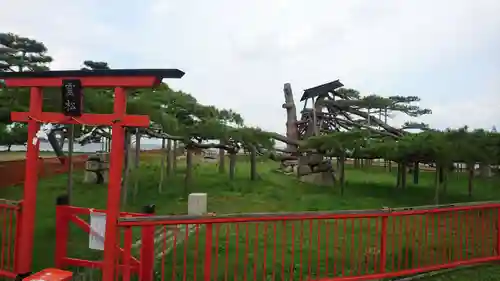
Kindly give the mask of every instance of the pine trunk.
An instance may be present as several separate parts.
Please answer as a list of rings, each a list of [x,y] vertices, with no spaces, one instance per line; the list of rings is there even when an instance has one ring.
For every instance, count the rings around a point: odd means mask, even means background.
[[[163,190],[163,184],[166,171],[165,166],[166,158],[168,158],[168,153],[169,152],[165,151],[166,142],[164,138],[162,140],[161,158],[160,169],[160,178],[158,186],[158,193],[160,193],[161,194]]]
[[[443,180],[441,184],[444,196],[445,195],[447,195],[448,179],[448,178],[450,171],[447,167],[449,166],[444,166],[446,167],[441,170]]]
[[[468,194],[469,198],[471,198],[473,193],[473,189],[474,171],[474,166],[473,164],[471,165],[467,165],[468,173]]]
[[[256,149],[254,145],[250,146],[250,179],[253,181],[257,180],[257,168],[256,153]]]
[[[232,180],[234,179],[235,175],[236,163],[237,157],[236,153],[232,152],[231,152],[229,156],[229,179]]]
[[[441,169],[440,169],[439,165],[436,164],[435,181],[435,192],[434,201],[435,205],[438,205],[439,203],[440,183],[440,180],[439,180],[441,176],[440,173]]]
[[[419,162],[415,162],[414,164],[413,171],[413,184],[418,185],[419,183],[420,167]]]
[[[134,193],[133,200],[135,200],[137,195],[138,195],[139,190],[139,171],[140,159],[141,139],[141,134],[138,130],[136,133],[136,142],[135,153],[134,166],[134,170],[136,174],[134,177]]]
[[[174,149],[172,149],[172,141],[173,140],[169,139],[167,141],[167,153],[166,151],[167,157],[167,164],[166,171],[167,177],[171,176],[173,173],[173,164],[176,160],[174,156]]]
[[[439,178],[439,182],[441,185],[444,181],[444,172],[443,174],[444,169],[443,165],[439,165],[439,176],[438,180]]]
[[[189,194],[190,187],[192,183],[193,171],[193,152],[191,148],[187,146],[186,153],[186,170],[185,175],[184,190],[184,194],[186,198]]]
[[[339,169],[338,169],[340,174],[339,177],[340,187],[340,191],[342,196],[344,195],[345,187],[345,154],[341,152],[341,156],[339,158]]]
[[[285,83],[283,89],[285,102],[281,107],[286,110],[287,121],[286,122],[286,138],[293,140],[299,140],[299,133],[297,125],[297,113],[292,90],[290,83]],[[287,144],[286,151],[293,154],[297,152],[297,147],[291,144]]]
[[[407,183],[407,166],[405,162],[404,161],[401,165],[401,187],[402,189],[406,189]]]
[[[223,149],[219,149],[219,160],[218,167],[219,173],[224,174],[225,172],[225,150]],[[221,145],[223,142],[224,141],[221,141]]]
[[[176,161],[178,153],[178,145],[177,141],[173,141],[173,151],[172,156],[173,154],[172,165],[172,174],[175,174],[177,171],[177,161]]]
[[[398,161],[397,170],[397,179],[396,188],[400,188],[401,186],[401,165]]]
[[[128,195],[129,192],[128,187],[128,181],[130,173],[130,133],[127,129],[125,132],[125,137],[124,152],[125,150],[124,159],[124,167],[122,185],[122,205],[125,206],[127,205]]]

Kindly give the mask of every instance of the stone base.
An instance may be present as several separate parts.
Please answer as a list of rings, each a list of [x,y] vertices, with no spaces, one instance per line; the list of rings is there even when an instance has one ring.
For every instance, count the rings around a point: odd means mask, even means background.
[[[84,180],[83,181],[84,183],[95,184],[107,184],[109,176],[109,153],[101,152],[97,152],[94,154],[89,156],[89,157],[85,164]]]
[[[494,175],[493,169],[488,165],[482,165],[480,164],[478,169],[475,170],[475,176],[479,177],[488,178],[493,177]]]
[[[321,173],[316,173],[303,176],[300,177],[300,181],[315,184],[317,185],[332,186],[335,184],[334,178],[331,173],[323,172]]]
[[[89,171],[85,171],[84,173],[84,177],[83,182],[89,184],[98,184],[99,182],[99,177],[97,173]],[[109,175],[108,171],[101,171],[100,173],[102,176],[102,183],[100,184],[107,184],[109,179]]]

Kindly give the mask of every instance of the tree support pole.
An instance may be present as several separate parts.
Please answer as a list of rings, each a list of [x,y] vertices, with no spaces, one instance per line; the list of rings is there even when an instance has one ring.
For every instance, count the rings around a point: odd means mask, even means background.
[[[72,197],[73,191],[73,161],[74,139],[74,124],[72,124],[68,126],[68,134],[69,138],[68,147],[68,163],[67,161],[68,169],[68,179],[67,188],[68,204],[71,204],[73,196]]]
[[[142,135],[138,128],[136,128],[135,139],[136,139],[135,144],[135,148],[134,169],[134,175],[135,173],[134,179],[133,200],[135,201],[139,191],[138,188],[138,183],[139,185],[137,173],[139,172],[140,160],[141,139]]]
[[[158,193],[160,194],[162,193],[164,177],[165,177],[165,161],[168,156],[168,154],[169,152],[165,150],[166,141],[165,138],[162,138],[162,142],[161,157],[160,179],[158,186]]]
[[[125,134],[124,155],[124,167],[122,185],[122,206],[125,207],[128,203],[128,194],[129,192],[128,187],[128,183],[130,172],[130,154],[129,156],[130,150],[130,145],[131,141],[130,130],[125,130]]]
[[[170,139],[168,139],[167,142],[167,149],[166,162],[167,160],[166,175],[167,177],[171,176],[173,173],[173,164],[176,160],[174,156],[174,150],[172,147],[172,142],[174,142]]]

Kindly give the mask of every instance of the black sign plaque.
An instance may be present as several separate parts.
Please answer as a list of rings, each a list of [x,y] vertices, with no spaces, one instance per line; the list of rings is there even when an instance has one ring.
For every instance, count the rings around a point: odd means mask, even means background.
[[[83,93],[82,88],[81,81],[77,79],[64,79],[62,85],[62,110],[64,115],[69,116],[82,116],[83,98]]]

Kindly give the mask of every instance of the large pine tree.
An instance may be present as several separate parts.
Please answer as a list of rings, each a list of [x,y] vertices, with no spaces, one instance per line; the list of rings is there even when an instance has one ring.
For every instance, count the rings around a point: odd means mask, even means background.
[[[48,70],[48,65],[53,59],[47,53],[47,49],[44,43],[38,41],[27,37],[23,37],[12,33],[0,33],[0,44],[11,50],[10,52],[4,52],[0,54],[0,71],[33,71]]]

